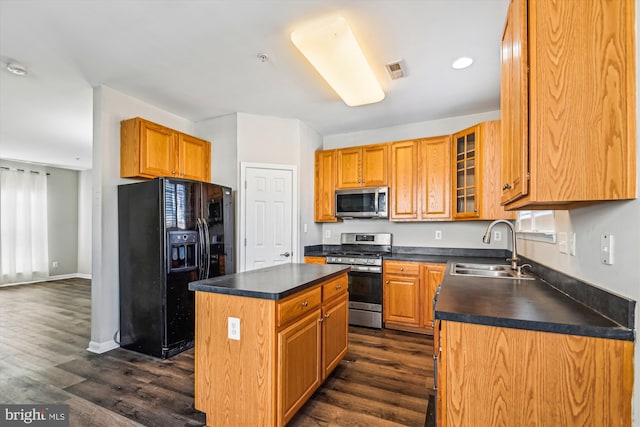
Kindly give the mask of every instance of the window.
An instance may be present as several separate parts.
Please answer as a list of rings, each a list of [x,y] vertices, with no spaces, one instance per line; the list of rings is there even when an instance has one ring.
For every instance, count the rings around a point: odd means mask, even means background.
[[[516,225],[517,237],[521,239],[555,243],[556,239],[554,213],[554,211],[548,210],[540,210],[538,211],[519,211],[517,214]]]

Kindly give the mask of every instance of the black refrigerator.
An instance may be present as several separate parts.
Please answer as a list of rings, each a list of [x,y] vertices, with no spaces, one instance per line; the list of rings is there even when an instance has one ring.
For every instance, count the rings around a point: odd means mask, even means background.
[[[195,293],[188,290],[188,282],[235,273],[234,252],[234,212],[231,188],[204,182],[166,178],[160,178],[148,181],[118,186],[120,347],[165,359],[194,346]]]

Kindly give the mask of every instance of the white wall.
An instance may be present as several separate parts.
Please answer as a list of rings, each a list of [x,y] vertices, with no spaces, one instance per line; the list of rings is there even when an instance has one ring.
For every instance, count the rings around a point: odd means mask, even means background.
[[[119,269],[118,256],[117,185],[132,182],[132,180],[120,178],[120,121],[139,116],[189,134],[194,134],[194,123],[136,99],[104,86],[94,88],[93,111],[93,155],[92,240],[92,286],[91,339],[88,350],[99,353],[118,347],[113,338],[119,327]]]
[[[69,277],[75,275],[78,270],[78,189],[78,171],[42,165],[0,159],[0,166],[8,167],[12,169],[19,169],[37,171],[43,173],[50,173],[47,177],[47,208],[49,277],[54,279],[58,276],[63,277]],[[58,267],[53,269],[52,262],[58,262]]]
[[[235,191],[237,188],[238,173],[237,152],[237,115],[236,113],[195,123],[195,135],[211,142],[211,182],[230,187]]]
[[[296,119],[290,119],[268,116],[262,116],[243,113],[237,113],[215,118],[196,123],[197,135],[212,142],[212,181],[218,183],[241,189],[239,170],[241,162],[295,165],[298,171],[298,194],[299,206],[298,210],[299,240],[294,251],[301,255],[303,246],[317,244],[321,238],[321,225],[313,223],[313,192],[314,152],[321,148],[322,142],[320,135],[307,125]],[[240,236],[240,207],[241,191],[236,194],[236,236]],[[307,224],[307,233],[304,232],[304,224]]]
[[[91,239],[92,235],[91,231],[92,217],[91,213],[92,189],[92,170],[78,172],[78,249],[77,272],[81,277],[91,278]]]
[[[314,245],[319,244],[322,240],[322,224],[314,222],[314,199],[315,151],[322,149],[322,137],[313,129],[303,122],[300,122],[300,137],[299,182],[300,218],[299,225],[300,247],[299,249],[301,256],[304,246]]]

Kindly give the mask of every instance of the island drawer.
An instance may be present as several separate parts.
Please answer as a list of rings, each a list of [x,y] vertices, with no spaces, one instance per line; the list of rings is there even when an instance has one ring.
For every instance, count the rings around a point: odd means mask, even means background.
[[[348,275],[344,274],[334,279],[329,281],[322,286],[323,297],[323,301],[326,301],[337,295],[347,291],[348,289]]]
[[[277,304],[277,325],[280,327],[299,317],[311,311],[320,305],[322,298],[321,287],[317,286],[309,290],[293,296],[282,301]]]

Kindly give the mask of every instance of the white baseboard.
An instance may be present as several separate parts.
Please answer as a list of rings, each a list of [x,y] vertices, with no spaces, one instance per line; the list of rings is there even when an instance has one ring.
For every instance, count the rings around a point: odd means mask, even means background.
[[[91,280],[92,278],[91,274],[79,273],[73,273],[69,274],[51,276],[37,280],[22,282],[0,284],[0,287],[20,285],[26,284],[39,283],[49,281],[61,280],[75,278],[82,278]]]
[[[87,351],[94,353],[101,354],[119,347],[119,345],[113,340],[109,340],[104,342],[100,342],[90,341]]]

